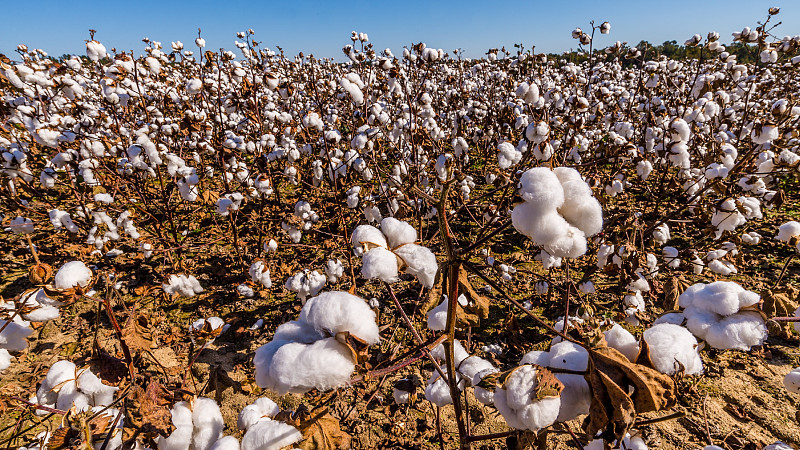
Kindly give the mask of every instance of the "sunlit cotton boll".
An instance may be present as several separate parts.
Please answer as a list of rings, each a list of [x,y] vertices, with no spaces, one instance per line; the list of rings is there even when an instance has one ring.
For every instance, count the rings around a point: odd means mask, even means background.
[[[88,286],[92,279],[93,275],[91,270],[81,261],[71,261],[61,266],[54,276],[54,287],[57,289],[69,289],[78,286],[84,287]]]
[[[561,401],[560,397],[545,398],[538,401],[535,391],[538,386],[536,367],[531,365],[523,365],[513,372],[507,379],[503,388],[496,389],[494,397],[495,406],[511,428],[524,429],[537,431],[554,423],[558,417]]]
[[[703,364],[698,352],[698,342],[689,330],[681,326],[668,323],[658,323],[644,332],[643,337],[650,349],[650,357],[656,370],[671,376],[680,370],[689,375],[698,375],[703,373]]]
[[[200,285],[198,280],[192,275],[179,274],[177,275],[171,275],[168,280],[168,283],[162,284],[164,292],[171,295],[176,294],[187,297],[192,297],[203,292],[203,288]]]

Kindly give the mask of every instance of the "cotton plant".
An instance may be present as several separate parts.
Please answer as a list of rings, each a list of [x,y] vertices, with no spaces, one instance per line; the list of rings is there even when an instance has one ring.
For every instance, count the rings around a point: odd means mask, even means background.
[[[304,304],[309,296],[316,296],[324,287],[327,281],[327,276],[317,270],[304,269],[290,277],[286,281],[284,287],[289,290],[297,293],[297,298]]]
[[[88,368],[79,368],[72,362],[62,359],[51,366],[36,393],[36,402],[41,405],[66,411],[74,408],[78,412],[87,410],[99,406],[108,406],[113,402],[115,394],[118,388],[104,383]]]
[[[179,274],[173,274],[168,278],[167,283],[162,284],[162,288],[165,293],[169,295],[176,295],[186,297],[192,297],[205,291],[204,290],[197,279],[193,275]]]
[[[381,220],[380,229],[369,225],[360,225],[354,229],[351,235],[351,242],[355,255],[362,257],[362,265],[361,274],[368,279],[377,279],[389,283],[399,282],[399,272],[402,271],[416,277],[422,285],[428,288],[432,287],[439,267],[435,256],[431,250],[415,243],[417,239],[417,232],[415,228],[407,223],[391,217],[387,217]]]
[[[752,346],[762,345],[767,337],[767,329],[761,314],[753,308],[760,302],[760,296],[756,293],[746,290],[733,281],[717,281],[709,284],[697,283],[689,287],[679,296],[679,306],[683,308],[682,312],[669,314],[661,318],[660,321],[675,324],[685,323],[687,329],[694,335],[712,347],[722,349],[750,350]]]
[[[329,291],[308,299],[301,310],[299,318],[279,326],[270,342],[257,349],[254,360],[256,371],[256,384],[279,394],[290,393],[303,393],[315,388],[323,391],[332,389],[346,384],[355,369],[354,355],[346,343],[347,336],[352,336],[367,345],[373,345],[379,342],[380,338],[374,312],[364,299],[345,292]]]
[[[586,237],[595,235],[601,231],[603,223],[601,206],[593,196],[590,188],[575,169],[562,167],[551,170],[545,167],[538,167],[525,171],[520,178],[519,196],[525,201],[512,209],[512,223],[517,231],[528,237],[536,244],[542,246],[550,256],[576,258],[586,253],[587,247]]]

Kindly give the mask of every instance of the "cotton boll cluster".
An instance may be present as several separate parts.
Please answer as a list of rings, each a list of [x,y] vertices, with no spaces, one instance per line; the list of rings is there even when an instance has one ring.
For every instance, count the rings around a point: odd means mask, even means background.
[[[90,369],[80,369],[72,362],[65,360],[61,360],[52,365],[36,393],[36,401],[41,405],[66,411],[74,407],[76,411],[84,411],[96,406],[108,406],[113,402],[114,394],[119,388],[104,384]]]
[[[612,450],[648,450],[648,447],[641,436],[632,436],[627,432],[622,441],[614,441],[611,445]],[[607,448],[606,443],[601,439],[595,439],[588,443],[583,449],[586,450],[603,450]]]
[[[484,404],[491,404],[493,400],[493,391],[478,386],[482,378],[499,371],[488,360],[469,354],[457,340],[453,343],[456,384],[459,390],[463,390],[466,386],[475,386],[475,397]],[[441,407],[452,403],[448,380],[441,377],[438,371],[434,371],[426,384],[425,397],[437,406]],[[446,350],[444,344],[440,344],[431,351],[431,356],[443,366],[446,359]]]
[[[335,283],[343,276],[344,272],[344,266],[342,262],[338,259],[335,260],[331,259],[328,260],[324,269],[327,277],[328,282]]]
[[[696,339],[689,330],[677,324],[662,322],[660,318],[653,326],[644,332],[643,338],[647,343],[650,350],[650,357],[655,369],[663,373],[670,375],[680,371],[688,375],[698,375],[703,373],[703,363],[698,353],[699,345]]]
[[[263,397],[244,407],[238,416],[237,427],[244,432],[241,444],[241,450],[277,450],[294,444],[302,439],[300,431],[284,422],[272,419],[281,411],[278,405],[268,398]]]
[[[519,364],[530,364],[551,369],[563,369],[576,372],[581,372],[587,370],[588,364],[588,352],[583,348],[571,342],[563,341],[552,344],[550,351],[533,351],[525,354]],[[564,386],[557,409],[557,421],[561,422],[571,420],[581,415],[588,413],[591,396],[588,384],[582,374],[560,373],[556,371],[554,375]]]
[[[253,283],[256,283],[268,289],[272,287],[272,281],[270,277],[270,271],[268,267],[264,261],[260,260],[255,260],[251,265],[248,271],[249,274]]]
[[[161,287],[165,293],[172,295],[176,294],[185,297],[192,297],[203,292],[203,288],[193,275],[182,274],[170,275],[167,283],[162,284]]]
[[[417,230],[409,224],[391,217],[381,219],[380,230],[370,225],[360,225],[352,232],[351,241],[356,256],[362,256],[362,275],[369,279],[377,279],[390,283],[398,281],[399,277],[398,273],[402,271],[416,277],[422,285],[429,288],[433,286],[434,279],[438,270],[438,265],[435,255],[427,248],[414,243],[417,239]]]
[[[201,345],[208,345],[212,344],[216,337],[223,332],[228,327],[221,318],[214,316],[204,319],[202,318],[195,321],[189,326],[189,332],[192,342]]]
[[[186,450],[190,448],[194,450],[207,450],[217,447],[217,443],[223,438],[224,421],[218,404],[212,398],[199,397],[189,401],[179,401],[171,409],[172,422],[175,427],[174,431],[167,437],[160,436],[156,441],[159,450]]]
[[[9,320],[0,319],[0,327],[3,331],[0,331],[0,371],[7,369],[10,365],[13,356],[9,353],[24,351],[27,347],[27,339],[33,332],[29,322],[18,315]],[[0,310],[5,309],[15,309],[15,305],[11,302],[0,304]]]
[[[691,286],[679,296],[679,306],[684,308],[682,313],[685,318],[688,330],[714,348],[748,350],[753,346],[762,345],[766,339],[767,331],[763,319],[759,313],[750,308],[760,302],[760,296],[754,292],[745,290],[735,282],[725,281],[719,281],[708,284],[698,283]]]
[[[345,332],[369,345],[377,344],[380,338],[374,312],[362,298],[344,292],[332,291],[323,293],[306,301],[297,320],[286,323],[278,327],[271,342],[260,347],[256,352],[254,360],[257,384],[281,394],[288,392],[303,393],[315,388],[322,390],[332,389],[347,383],[355,367],[351,350],[337,338]]]
[[[592,195],[592,191],[575,169],[562,167],[551,170],[542,166],[525,171],[520,179],[519,193],[525,202],[516,206],[512,212],[512,222],[516,230],[527,236],[535,243],[542,246],[548,254],[557,257],[578,257],[585,254],[587,246],[586,237],[599,233],[602,228],[602,209],[599,203]]]
[[[71,261],[61,266],[56,273],[53,279],[53,286],[57,289],[69,289],[77,287],[86,288],[91,284],[94,278],[91,270],[81,261]]]
[[[59,308],[64,305],[63,303],[48,296],[44,289],[33,289],[24,293],[20,299],[20,303],[21,307],[25,312],[21,314],[22,318],[27,321],[34,322],[42,322],[55,319],[59,317],[60,312]]]
[[[562,402],[561,397],[552,397],[537,399],[536,390],[539,384],[537,373],[542,368],[532,365],[523,365],[518,368],[507,378],[503,388],[497,388],[494,394],[494,404],[510,427],[537,431],[552,424],[557,420]]]
[[[297,293],[297,297],[305,304],[307,296],[316,296],[322,289],[325,285],[327,280],[326,276],[317,270],[312,270],[305,269],[288,278],[285,283],[284,287],[289,290]]]

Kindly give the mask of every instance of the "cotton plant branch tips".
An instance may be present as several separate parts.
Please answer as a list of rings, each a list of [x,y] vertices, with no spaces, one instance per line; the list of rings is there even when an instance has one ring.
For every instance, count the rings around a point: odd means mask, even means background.
[[[542,246],[547,253],[555,257],[562,257],[576,258],[586,253],[587,247],[586,237],[595,235],[603,229],[602,209],[598,201],[593,197],[591,189],[575,169],[562,167],[551,170],[545,167],[538,167],[525,171],[520,179],[519,194],[524,201],[512,209],[512,222],[515,229],[532,240],[536,244]]]
[[[436,257],[430,249],[416,244],[417,236],[417,230],[406,222],[401,221],[392,217],[381,219],[380,230],[370,225],[359,225],[352,233],[351,238],[354,254],[362,257],[362,265],[361,274],[368,279],[376,279],[389,283],[399,282],[399,272],[404,272],[416,277],[422,285],[428,288],[432,287],[438,268]]]
[[[279,326],[270,342],[257,349],[254,361],[256,369],[256,382],[260,387],[269,389],[279,394],[291,393],[303,393],[315,388],[324,391],[344,385],[348,382],[357,362],[357,350],[348,342],[347,337],[351,336],[366,345],[378,344],[380,338],[374,312],[363,298],[344,292],[330,291],[308,299],[302,309],[298,319]]]
[[[679,305],[682,307],[687,329],[714,348],[725,349],[750,350],[752,346],[762,345],[767,337],[767,330],[762,315],[755,307],[760,300],[760,296],[754,292],[746,290],[736,283],[729,281],[719,281],[708,284],[698,283],[691,286],[679,297]]]

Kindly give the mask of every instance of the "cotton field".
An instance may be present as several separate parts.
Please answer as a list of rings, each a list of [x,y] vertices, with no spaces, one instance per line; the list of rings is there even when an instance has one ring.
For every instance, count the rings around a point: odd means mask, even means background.
[[[233,50],[207,48],[203,35],[168,44],[146,39],[142,56],[107,47],[92,31],[85,53],[58,59],[20,44],[15,55],[0,55],[0,133],[3,251],[0,322],[0,440],[8,449],[238,450],[364,448],[796,448],[800,443],[800,277],[800,133],[800,36],[780,37],[777,7],[759,25],[729,34],[712,32],[691,36],[682,46],[698,57],[670,59],[653,49],[614,41],[609,21],[571,31],[578,53],[545,56],[526,49],[490,49],[481,60],[421,43],[380,51],[363,32],[353,32],[336,60],[266,48],[252,29],[239,33]],[[722,41],[745,46],[757,62],[740,62]]]

